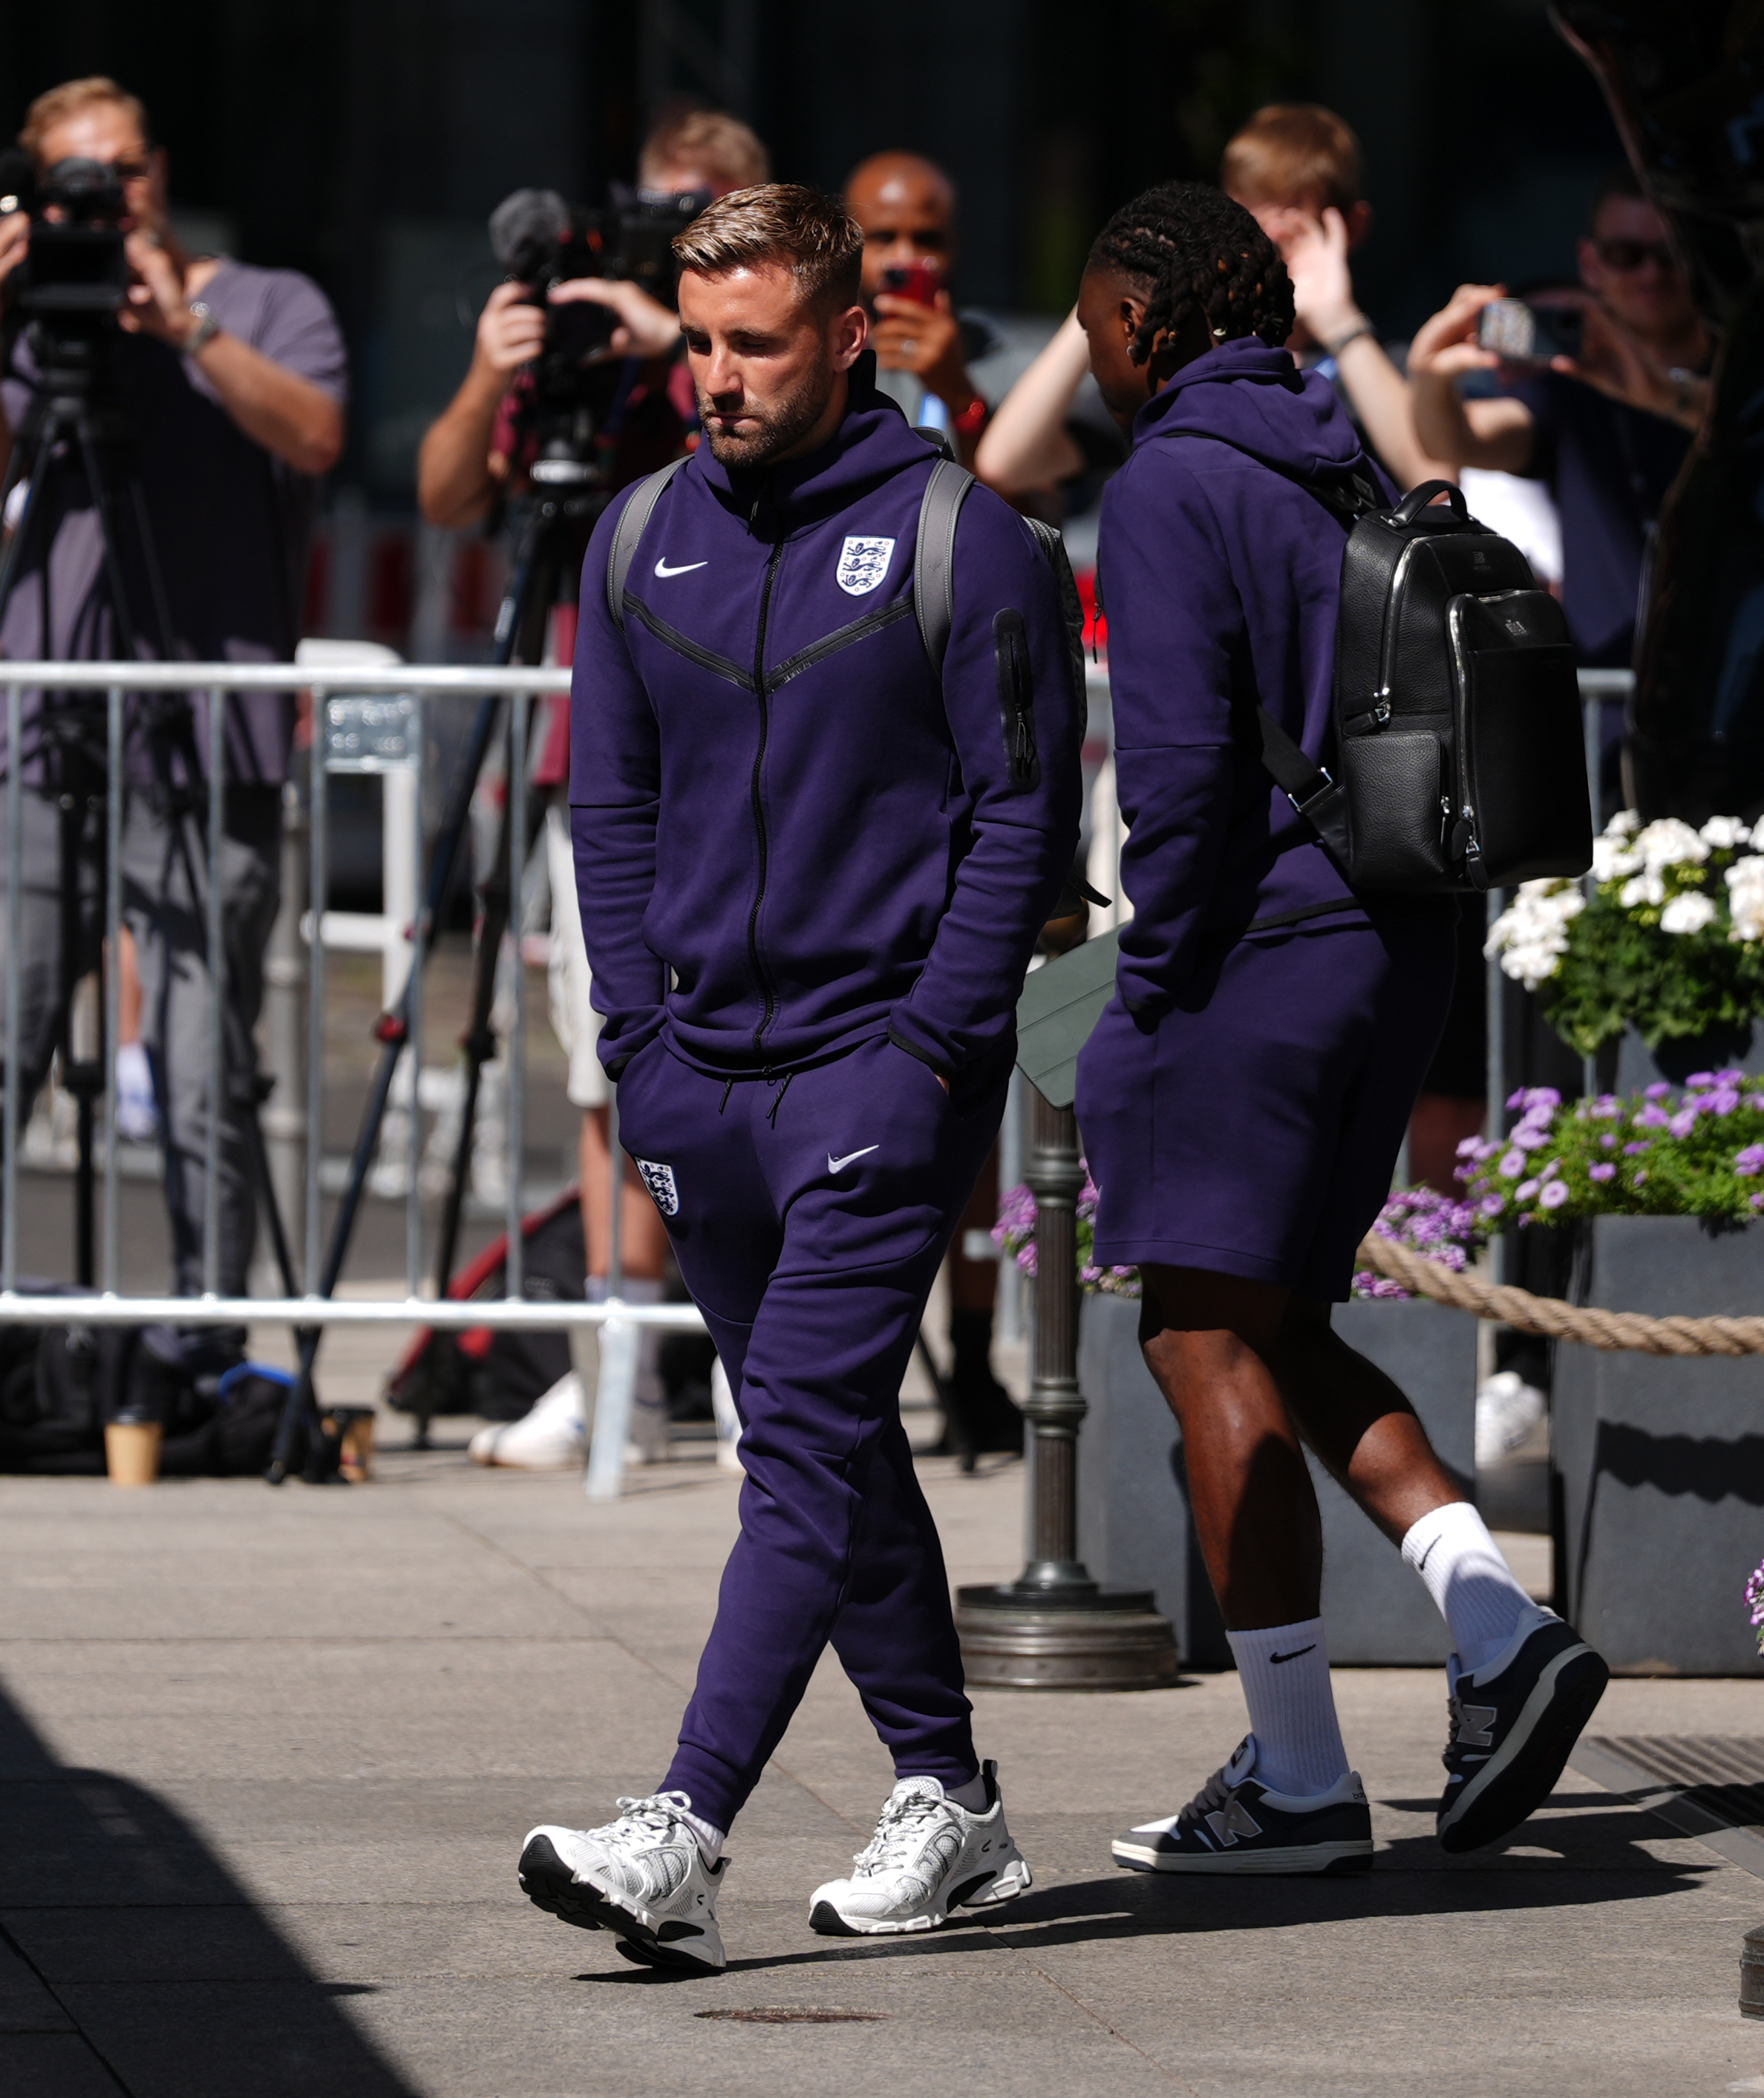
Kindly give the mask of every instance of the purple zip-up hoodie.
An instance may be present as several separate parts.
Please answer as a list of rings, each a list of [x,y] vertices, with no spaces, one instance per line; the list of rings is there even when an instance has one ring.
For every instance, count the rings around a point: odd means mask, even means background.
[[[953,621],[940,689],[915,620],[912,578],[919,507],[937,454],[858,372],[849,414],[822,451],[767,472],[729,472],[702,446],[659,498],[629,570],[622,630],[605,602],[608,550],[622,499],[600,520],[586,557],[573,691],[571,807],[581,915],[606,1068],[613,1074],[658,1031],[689,1064],[717,1073],[790,1071],[882,1033],[952,1080],[990,1081],[1012,1053],[1015,1005],[1035,937],[1072,866],[1077,839],[1082,717],[1054,574],[1025,521],[983,487],[968,492],[955,536]]]
[[[1263,704],[1313,759],[1327,765],[1333,748],[1331,691],[1344,528],[1314,498],[1260,461],[1316,477],[1371,466],[1333,388],[1316,374],[1299,374],[1287,352],[1251,337],[1226,342],[1183,368],[1135,416],[1130,457],[1104,491],[1098,565],[1107,610],[1119,799],[1131,832],[1121,856],[1121,880],[1136,913],[1121,933],[1117,985],[1123,1003],[1134,1013],[1155,1017],[1180,993],[1206,943],[1235,937],[1257,920],[1338,902],[1344,914],[1360,909],[1336,866],[1262,764],[1256,708]]]

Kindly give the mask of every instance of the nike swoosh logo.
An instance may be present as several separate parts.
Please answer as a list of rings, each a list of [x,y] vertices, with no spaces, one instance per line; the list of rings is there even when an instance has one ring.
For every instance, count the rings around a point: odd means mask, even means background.
[[[653,572],[657,577],[666,578],[684,574],[708,565],[708,562],[704,561],[672,567],[668,565],[664,559],[658,559]]]
[[[1271,1661],[1277,1665],[1301,1657],[1315,1650],[1314,1643],[1304,1648],[1288,1653],[1273,1653],[1270,1657]]]
[[[827,1156],[827,1165],[830,1174],[836,1175],[858,1159],[879,1149],[879,1144],[873,1144],[836,1159],[830,1152]]]

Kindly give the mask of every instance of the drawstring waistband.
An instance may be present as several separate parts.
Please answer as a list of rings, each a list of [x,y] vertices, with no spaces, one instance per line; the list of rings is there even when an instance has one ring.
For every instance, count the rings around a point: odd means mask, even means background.
[[[794,1074],[794,1072],[785,1073],[780,1082],[767,1074],[766,1082],[769,1086],[775,1084],[777,1090],[766,1117],[769,1125],[775,1130],[777,1116]]]

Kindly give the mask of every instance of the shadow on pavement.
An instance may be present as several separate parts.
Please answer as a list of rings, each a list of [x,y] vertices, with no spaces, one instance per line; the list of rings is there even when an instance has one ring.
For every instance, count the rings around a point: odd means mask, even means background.
[[[87,2098],[87,2093],[162,2098],[418,2098],[415,2090],[352,2025],[337,1999],[371,1990],[322,1983],[193,1827],[155,1793],[111,1773],[60,1766],[17,1708],[0,1692],[0,2087],[9,2098]]]
[[[1514,1855],[1499,1848],[1455,1858],[1443,1854],[1431,1835],[1399,1838],[1378,1851],[1372,1872],[1336,1878],[1166,1875],[1117,1871],[1105,1877],[1037,1888],[994,1917],[974,1915],[953,1920],[934,1934],[867,1941],[832,1940],[823,1948],[766,1958],[730,1960],[728,1974],[822,1966],[853,1960],[914,1958],[1002,1949],[1025,1953],[1112,1940],[1284,1929],[1321,1922],[1576,1907],[1658,1898],[1697,1884],[1705,1867],[1664,1863],[1639,1847],[1642,1840],[1669,1833],[1645,1816],[1597,1795],[1562,1795],[1514,1833],[1513,1846],[1553,1856]],[[582,1982],[656,1986],[696,1977],[647,1969],[583,1974]]]

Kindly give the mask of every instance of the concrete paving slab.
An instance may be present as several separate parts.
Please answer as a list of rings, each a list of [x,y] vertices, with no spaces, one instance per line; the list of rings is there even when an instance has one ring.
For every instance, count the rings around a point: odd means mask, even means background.
[[[739,1482],[698,1464],[634,1473],[624,1501],[590,1506],[577,1478],[485,1473],[454,1451],[392,1455],[374,1486],[273,1494],[253,1481],[200,1482],[124,1496],[102,1482],[0,1480],[0,1938],[23,1955],[0,1973],[0,2088],[81,2098],[88,2090],[205,2098],[321,2090],[392,2098],[576,2098],[578,2093],[892,2094],[906,2077],[987,2094],[1259,2094],[1580,2092],[1623,2098],[1722,2091],[1764,2074],[1764,2036],[1734,2009],[1740,1935],[1764,1916],[1764,1885],[1573,1773],[1505,1850],[1447,1860],[1431,1836],[1446,1712],[1436,1670],[1337,1671],[1344,1731],[1372,1797],[1378,1869],[1352,1881],[1178,1882],[1112,1870],[1107,1844],[1119,1827],[1178,1806],[1230,1751],[1246,1724],[1235,1678],[1213,1675],[1143,1696],[976,1694],[977,1738],[1003,1764],[1011,1817],[1038,1884],[1007,1913],[920,1939],[819,1940],[806,1929],[808,1895],[866,1841],[891,1774],[836,1664],[824,1662],[730,1844],[726,1976],[660,1980],[521,1901],[513,1870],[524,1832],[542,1819],[588,1824],[662,1775],[731,1535]],[[923,1466],[954,1580],[1010,1574],[1020,1556],[1020,1467],[967,1477],[933,1459]],[[1595,1732],[1764,1734],[1764,1685],[1626,1681],[1612,1686]],[[863,2012],[875,2023],[756,2024],[699,2017],[700,2010]],[[59,2026],[7,2031],[11,2002]]]

